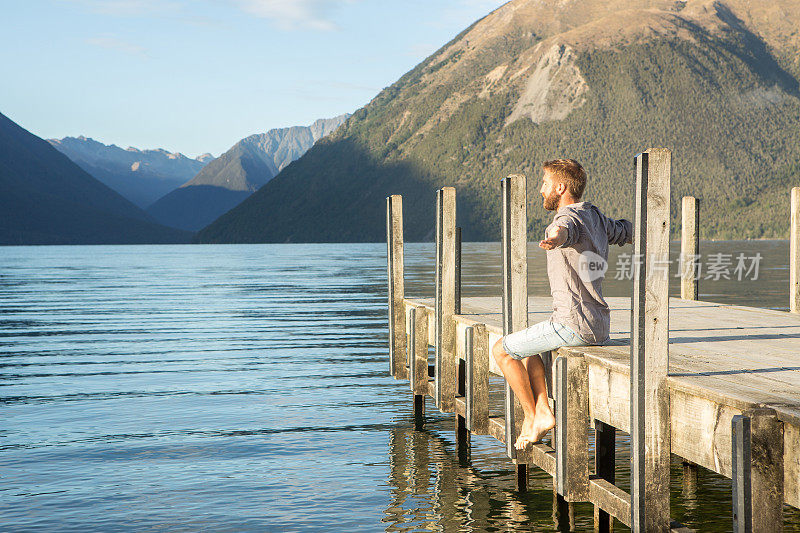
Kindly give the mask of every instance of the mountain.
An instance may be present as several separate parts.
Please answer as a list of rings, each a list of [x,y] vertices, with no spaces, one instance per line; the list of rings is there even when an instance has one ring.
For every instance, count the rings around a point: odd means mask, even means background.
[[[676,222],[680,196],[690,194],[701,199],[702,238],[787,237],[789,188],[800,176],[800,103],[798,91],[800,72],[800,0],[751,1],[741,0],[513,0],[481,19],[378,95],[329,138],[322,141],[248,199],[196,235],[199,242],[382,241],[385,237],[384,198],[391,194],[404,194],[405,235],[408,240],[430,240],[434,230],[434,189],[450,185],[458,189],[458,222],[467,240],[498,240],[500,233],[499,177],[524,172],[529,178],[529,229],[538,236],[552,215],[542,209],[538,194],[542,161],[564,156],[580,160],[588,170],[589,182],[584,198],[598,205],[611,216],[632,216],[632,156],[652,146],[673,149],[673,208]]]
[[[30,133],[0,113],[0,244],[115,244],[188,242],[191,234],[156,224],[146,213],[90,175],[44,140]]]
[[[350,116],[346,114],[334,118],[318,120],[308,127],[302,126],[271,130],[265,133],[250,136],[240,141],[229,150],[204,168],[190,181],[160,199],[147,209],[154,218],[164,224],[179,228],[195,231],[205,226],[238,204],[270,180],[289,164],[301,156],[319,140],[336,130]]]
[[[204,154],[193,160],[179,153],[172,153],[162,149],[142,150],[131,147],[124,149],[114,145],[106,145],[86,137],[80,136],[48,140],[56,149],[63,153],[87,172],[119,193],[140,207],[144,208],[193,177],[214,157],[209,154]]]

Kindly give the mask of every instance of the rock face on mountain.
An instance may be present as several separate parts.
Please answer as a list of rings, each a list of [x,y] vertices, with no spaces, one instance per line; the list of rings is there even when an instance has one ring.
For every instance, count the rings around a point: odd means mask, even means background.
[[[179,153],[172,153],[162,149],[148,150],[141,150],[131,147],[124,149],[114,145],[106,145],[89,138],[81,136],[47,140],[57,149],[93,176],[110,187],[135,204],[143,208],[150,205],[159,198],[178,187],[197,174],[214,157],[209,154],[204,154],[193,160]]]
[[[294,127],[271,130],[265,133],[250,136],[240,141],[224,154],[210,163],[192,179],[153,204],[147,210],[161,223],[175,227],[195,231],[207,225],[242,201],[270,180],[289,164],[304,154],[317,141],[333,132],[346,121],[349,115],[342,115],[331,119],[321,119],[306,127]]]
[[[538,236],[552,215],[542,209],[538,193],[542,160],[573,156],[586,166],[590,179],[584,198],[598,205],[611,216],[632,216],[632,156],[652,146],[673,149],[673,212],[676,222],[681,195],[691,194],[702,200],[702,238],[786,237],[789,188],[800,177],[800,91],[800,0],[757,2],[737,0],[513,0],[478,21],[355,113],[343,128],[321,142],[249,198],[199,233],[197,241],[211,242],[379,241],[385,238],[384,198],[391,194],[403,194],[407,240],[431,240],[434,227],[434,191],[441,186],[458,187],[458,222],[468,240],[497,240],[500,233],[499,177],[521,173],[529,177],[529,229]],[[763,217],[765,211],[776,211],[778,216]]]
[[[0,113],[0,244],[115,244],[188,242],[191,234],[156,224],[146,213],[93,177],[45,141],[27,131]]]

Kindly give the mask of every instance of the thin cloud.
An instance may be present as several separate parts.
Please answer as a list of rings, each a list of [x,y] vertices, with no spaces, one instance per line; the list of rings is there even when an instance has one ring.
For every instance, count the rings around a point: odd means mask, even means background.
[[[141,16],[167,13],[176,11],[181,9],[181,4],[167,0],[61,0],[76,4],[96,13],[120,17]]]
[[[291,30],[302,29],[307,29],[319,31],[328,31],[337,29],[337,25],[332,20],[333,15],[338,8],[345,4],[351,3],[356,0],[236,0],[237,4],[246,12],[259,17],[268,19],[283,29]]]
[[[88,38],[85,42],[90,45],[106,49],[118,51],[133,55],[142,56],[147,56],[147,50],[140,46],[124,41],[113,36],[99,36],[92,38]]]

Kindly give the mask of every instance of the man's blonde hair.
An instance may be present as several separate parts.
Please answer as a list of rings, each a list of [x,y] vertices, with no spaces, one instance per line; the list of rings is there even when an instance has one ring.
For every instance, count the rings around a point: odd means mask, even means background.
[[[575,199],[580,199],[586,187],[586,174],[582,166],[575,159],[557,159],[543,162],[543,169],[549,171],[557,181],[566,185],[567,189]]]

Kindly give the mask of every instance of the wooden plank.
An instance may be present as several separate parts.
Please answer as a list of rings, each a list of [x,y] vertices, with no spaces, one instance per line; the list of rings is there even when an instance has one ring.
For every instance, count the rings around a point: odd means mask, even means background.
[[[555,478],[557,465],[556,462],[556,451],[548,445],[541,443],[537,443],[529,447],[529,455],[531,459],[531,463]]]
[[[387,196],[387,218],[386,222],[387,232],[387,257],[389,321],[390,369],[391,375],[398,379],[406,379],[408,375],[406,364],[406,350],[405,315],[403,302],[404,296],[404,268],[402,196],[398,195]]]
[[[626,432],[630,433],[630,380],[627,368],[625,373],[613,371],[607,367],[596,364],[594,361],[588,365],[589,385],[589,418],[599,420]]]
[[[696,277],[697,267],[699,263],[699,199],[689,196],[683,196],[682,201],[681,251],[680,267],[681,271],[681,299],[698,300],[698,285]]]
[[[555,433],[557,470],[556,481],[557,492],[570,502],[586,501],[588,497],[589,461],[588,431],[589,427],[588,404],[588,369],[582,356],[559,356],[556,361],[555,383],[556,399],[556,424]]]
[[[466,345],[467,329],[473,326],[459,319],[459,315],[455,315],[454,320],[456,337],[455,348],[455,357],[457,361],[462,360],[466,361],[467,349]]]
[[[525,176],[512,174],[501,181],[502,197],[502,234],[503,308],[503,336],[526,328],[528,323],[527,264],[527,205]],[[510,386],[506,382],[505,389],[506,452],[510,458],[517,459],[518,452],[513,445],[520,433],[524,419],[524,413]]]
[[[466,416],[468,429],[477,434],[487,434],[489,430],[489,348],[488,335],[484,324],[477,324],[467,328],[466,335],[467,355]]]
[[[456,207],[455,188],[445,187],[437,191],[437,228],[436,251],[436,280],[435,284],[436,296],[436,322],[435,326],[436,336],[436,369],[435,374],[436,392],[435,401],[440,410],[444,412],[452,412],[454,408],[455,388],[455,331],[453,319],[456,302],[455,267],[456,247],[455,233]]]
[[[751,479],[751,432],[750,417],[743,415],[735,415],[732,421],[732,491],[733,513],[733,533],[752,533],[752,502]]]
[[[630,528],[631,512],[630,495],[612,483],[596,476],[591,476],[589,482],[589,497],[590,501]]]
[[[490,416],[489,421],[489,434],[501,443],[505,443],[506,436],[505,423],[504,417]]]
[[[731,451],[731,422],[735,416],[741,415],[742,411],[681,391],[670,391],[670,410],[680,415],[672,417],[670,421],[672,452],[685,459],[728,477],[732,476]]]
[[[668,323],[669,311],[668,288],[668,273],[660,272],[657,267],[665,264],[669,256],[669,235],[671,152],[665,149],[651,149],[635,158],[636,176],[634,257],[638,259],[639,266],[634,272],[631,344],[631,443],[632,450],[631,489],[631,527],[633,531],[644,532],[670,531],[669,492],[670,458],[669,395],[666,383],[668,368]]]
[[[793,187],[791,190],[790,225],[790,259],[789,263],[790,277],[790,312],[795,313],[800,313],[800,187]]]
[[[464,417],[466,416],[467,409],[466,406],[466,399],[463,397],[456,397],[454,401],[454,413],[459,416]]]

